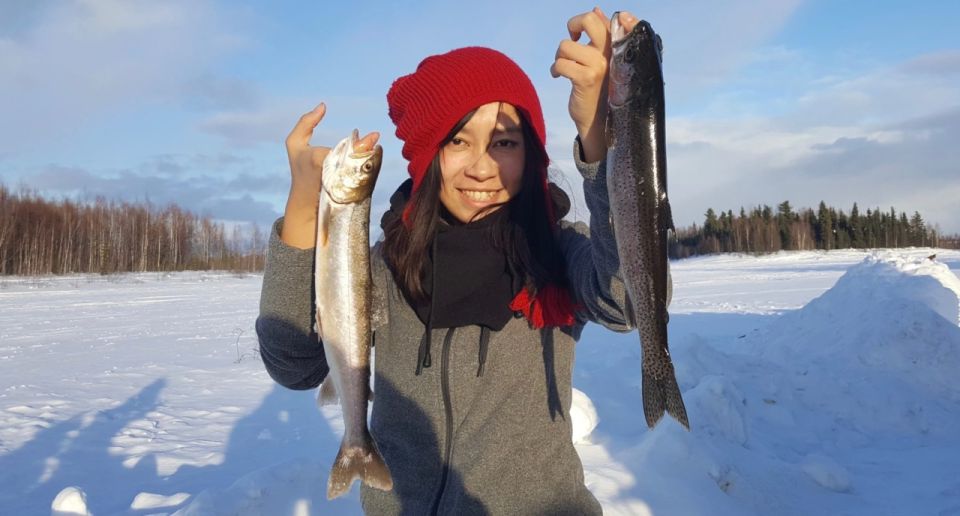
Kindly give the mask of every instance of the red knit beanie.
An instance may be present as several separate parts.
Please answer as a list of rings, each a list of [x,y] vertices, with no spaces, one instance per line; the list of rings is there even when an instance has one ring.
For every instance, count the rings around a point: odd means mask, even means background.
[[[395,79],[387,95],[389,115],[396,126],[395,136],[403,142],[402,154],[409,162],[408,171],[413,180],[412,194],[418,190],[425,176],[429,165],[439,151],[441,142],[463,116],[482,105],[492,102],[504,102],[513,105],[531,127],[538,141],[526,143],[539,146],[545,161],[537,167],[541,175],[539,182],[543,190],[550,222],[555,223],[552,202],[547,184],[546,130],[539,99],[531,81],[515,62],[500,52],[484,47],[465,47],[425,58],[414,73]],[[566,289],[546,285],[533,296],[524,287],[511,302],[511,309],[521,311],[534,327],[573,325],[575,307]],[[403,213],[405,222],[412,206],[407,206]]]
[[[396,137],[403,141],[402,154],[409,162],[408,171],[413,180],[413,192],[418,189],[432,160],[439,150],[441,142],[458,121],[469,112],[487,103],[500,101],[512,104],[532,127],[545,157],[546,137],[544,120],[538,96],[528,76],[507,56],[492,49],[480,47],[467,47],[428,57],[421,62],[414,73],[403,76],[394,81],[387,95],[390,118],[396,126]],[[546,192],[546,163],[543,164],[544,188]]]

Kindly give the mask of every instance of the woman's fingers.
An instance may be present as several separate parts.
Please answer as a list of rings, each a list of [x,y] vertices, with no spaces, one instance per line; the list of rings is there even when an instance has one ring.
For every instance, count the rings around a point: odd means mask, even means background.
[[[286,144],[288,152],[308,145],[314,129],[322,119],[326,111],[326,107],[324,103],[320,103],[319,105],[309,112],[302,115],[286,139]]]
[[[606,57],[596,48],[579,44],[569,40],[565,40],[560,43],[556,55],[555,67],[551,69],[555,77],[562,75],[576,82],[602,80],[606,70]],[[568,63],[575,65],[571,67]]]
[[[593,10],[573,17],[569,20],[567,26],[570,37],[573,41],[578,41],[583,33],[586,33],[590,39],[590,45],[602,51],[606,51],[609,47],[609,20],[603,12],[598,7]]]
[[[618,20],[622,27],[628,32],[632,31],[636,25],[639,21],[635,16],[628,12],[623,11],[618,13]]]

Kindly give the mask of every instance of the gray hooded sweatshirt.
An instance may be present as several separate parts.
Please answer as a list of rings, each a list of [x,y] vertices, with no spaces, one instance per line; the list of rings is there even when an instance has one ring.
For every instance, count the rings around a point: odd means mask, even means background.
[[[419,345],[426,328],[398,288],[379,251],[379,245],[372,249],[371,260],[377,310],[382,315],[374,324],[374,399],[369,427],[395,482],[391,492],[361,487],[363,510],[370,515],[477,515],[601,514],[601,506],[585,486],[582,466],[573,444],[570,416],[574,347],[586,322],[593,321],[615,331],[629,331],[624,314],[625,290],[618,273],[619,261],[610,224],[604,161],[588,164],[580,160],[579,140],[574,147],[575,164],[584,178],[583,188],[591,224],[561,222],[559,245],[565,257],[571,294],[579,309],[574,327],[534,330],[523,317],[516,317],[488,337],[484,373],[478,376],[478,349],[481,329],[476,326],[432,329],[434,365],[415,374]],[[312,283],[313,251],[288,247],[279,240],[280,218],[272,230],[256,328],[265,367],[275,381],[291,389],[317,388],[329,370],[313,326],[315,312]]]

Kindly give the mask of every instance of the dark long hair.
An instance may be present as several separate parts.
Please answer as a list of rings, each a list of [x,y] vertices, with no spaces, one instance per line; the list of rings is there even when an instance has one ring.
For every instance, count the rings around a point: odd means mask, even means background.
[[[518,280],[534,294],[549,283],[564,288],[568,286],[564,260],[556,239],[556,220],[551,220],[556,208],[547,204],[549,196],[553,205],[552,193],[544,192],[544,181],[548,161],[545,150],[521,112],[521,124],[525,145],[525,160],[520,191],[500,210],[507,210],[507,215],[489,228],[492,244],[504,251],[511,271]],[[441,143],[418,189],[409,198],[406,222],[402,216],[391,219],[384,228],[384,258],[394,273],[398,284],[410,300],[416,302],[426,301],[427,295],[423,287],[426,271],[426,263],[443,211],[440,195],[442,176],[439,151],[456,136],[475,114],[474,110],[467,114],[454,126]]]

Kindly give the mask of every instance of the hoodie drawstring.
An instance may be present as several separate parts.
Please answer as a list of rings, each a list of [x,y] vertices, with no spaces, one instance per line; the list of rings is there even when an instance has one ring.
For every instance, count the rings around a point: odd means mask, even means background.
[[[435,303],[433,302],[437,288],[437,272],[438,268],[437,263],[438,259],[437,244],[438,239],[436,237],[433,242],[433,265],[431,279],[431,303],[427,322],[424,334],[419,345],[417,365],[415,374],[418,376],[422,374],[422,369],[431,367],[432,363],[431,349],[433,324]],[[480,335],[477,377],[483,376],[484,369],[488,351],[490,336],[490,331],[486,326],[480,325]]]
[[[431,338],[435,304],[434,300],[437,287],[437,272],[438,268],[437,264],[438,258],[438,238],[434,237],[432,245],[432,255],[433,264],[431,278],[431,291],[430,308],[424,336],[421,340],[418,355],[418,361],[416,371],[418,377],[421,373],[423,368],[430,368],[432,363],[431,350]]]
[[[481,377],[483,375],[484,367],[487,355],[490,334],[490,330],[486,326],[481,326],[479,350],[479,365],[477,373],[477,377]]]

